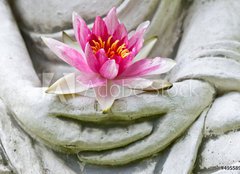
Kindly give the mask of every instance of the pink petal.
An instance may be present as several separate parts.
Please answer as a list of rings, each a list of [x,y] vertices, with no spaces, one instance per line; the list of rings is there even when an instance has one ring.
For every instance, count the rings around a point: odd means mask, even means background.
[[[127,68],[123,73],[119,75],[120,78],[129,77],[137,77],[149,75],[161,74],[167,72],[172,69],[175,64],[175,60],[174,62],[172,59],[156,57],[157,58],[151,59],[143,59],[134,63]]]
[[[119,24],[116,29],[114,33],[113,34],[113,38],[117,40],[120,40],[127,36],[128,34],[127,30],[124,24]]]
[[[75,73],[71,73],[71,74],[66,75],[58,80],[53,84],[45,91],[46,93],[59,94],[59,95],[64,94],[72,94],[79,93],[85,91],[89,89],[86,85],[80,85],[82,84],[77,82],[79,81],[76,81],[76,75]]]
[[[155,67],[153,66],[158,66],[158,68],[152,71],[150,71],[144,75],[156,75],[165,73],[171,70],[176,64],[177,63],[173,60],[169,58],[164,58],[156,57],[158,58],[154,58],[152,61],[152,66]]]
[[[91,32],[87,26],[87,25],[83,19],[76,13],[74,12],[72,16],[73,16],[73,26],[76,39],[81,46],[84,51],[85,47],[85,46],[88,41],[89,35],[90,37]]]
[[[119,67],[118,64],[117,65],[114,59],[109,59],[111,60],[106,61],[102,66],[99,72],[100,72],[100,73],[104,78],[109,79],[113,79],[117,76]]]
[[[121,56],[115,55],[111,58],[114,59],[117,64],[120,64],[123,59]]]
[[[42,38],[42,39],[45,43],[57,56],[70,65],[73,66],[78,69],[78,70],[82,72],[93,73],[91,69],[89,68],[88,64],[87,64],[85,59],[83,53],[81,53],[72,48],[65,44],[53,39],[49,38]]]
[[[128,38],[130,38],[134,35],[136,31],[134,30],[130,31],[128,34]]]
[[[100,65],[94,53],[93,52],[93,51],[89,43],[86,44],[85,53],[87,62],[92,71],[96,72],[97,74],[100,68]]]
[[[108,31],[105,23],[102,19],[101,17],[97,16],[94,23],[92,30],[93,34],[96,34],[94,35],[99,36],[104,39],[108,36]]]
[[[130,53],[127,57],[123,59],[121,57],[121,61],[117,64],[119,64],[119,74],[120,74],[124,71],[125,71],[127,67],[131,65],[133,58],[134,58],[132,54]]]
[[[85,74],[81,74],[77,76],[77,79],[79,83],[89,88],[91,88],[105,85],[106,83],[106,79],[102,78],[99,74],[89,74],[83,73]]]
[[[163,90],[168,89],[172,87],[172,83],[169,82],[164,80],[153,80],[141,78],[127,78],[129,79],[114,80],[113,83],[126,87],[132,89],[146,91],[152,91]]]
[[[111,82],[110,82],[108,83],[104,86],[94,88],[95,94],[96,95],[96,99],[100,105],[100,106],[104,113],[105,112],[110,109],[116,98],[119,94],[117,93],[119,93],[119,89],[118,89],[111,84]]]
[[[129,49],[134,51],[135,53],[136,51],[136,55],[138,53],[142,46],[144,41],[143,37],[146,30],[150,23],[151,22],[147,21],[139,25],[135,33],[129,40],[129,44],[128,47]]]
[[[113,34],[119,25],[119,21],[116,14],[116,9],[114,6],[109,12],[104,20],[105,20],[106,26],[107,26],[108,32],[109,35],[113,35]]]
[[[151,59],[143,59],[141,60],[136,62],[127,67],[119,76],[119,78],[125,78],[134,77],[138,77],[142,75],[145,71],[150,69],[151,61]],[[155,67],[153,68],[157,68],[159,67]]]
[[[108,58],[104,49],[99,49],[101,50],[97,51],[96,56],[99,62],[100,66],[102,66],[108,59]]]
[[[146,21],[142,22],[137,28],[136,31],[143,31],[147,29],[150,24],[150,21]]]

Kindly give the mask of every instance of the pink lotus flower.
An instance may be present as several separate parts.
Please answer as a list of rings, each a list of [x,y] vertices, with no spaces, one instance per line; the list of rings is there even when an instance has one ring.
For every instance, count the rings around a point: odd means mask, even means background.
[[[43,40],[46,44],[57,56],[70,65],[76,68],[80,72],[76,77],[78,85],[73,93],[81,92],[93,88],[95,92],[97,100],[103,110],[109,109],[112,105],[115,99],[120,98],[121,96],[118,90],[114,90],[114,86],[122,86],[130,89],[147,91],[152,90],[158,90],[171,85],[162,81],[159,81],[147,79],[150,75],[156,75],[168,72],[176,64],[172,59],[158,57],[151,59],[143,58],[138,55],[143,45],[144,40],[143,37],[149,23],[148,21],[140,24],[136,31],[129,34],[128,33],[124,24],[120,23],[117,17],[115,8],[112,8],[104,20],[98,16],[96,18],[92,30],[90,30],[83,19],[75,13],[73,13],[73,26],[77,42],[80,46],[80,48],[73,47],[53,39],[49,38],[43,38]],[[48,89],[48,92],[57,93],[55,89],[56,84],[62,83],[63,79],[61,79]],[[72,93],[68,91],[62,91],[63,94]]]

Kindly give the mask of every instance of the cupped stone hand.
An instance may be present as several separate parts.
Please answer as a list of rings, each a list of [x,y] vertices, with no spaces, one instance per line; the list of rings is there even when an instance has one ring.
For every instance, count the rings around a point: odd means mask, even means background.
[[[141,140],[135,142],[127,146],[120,148],[102,152],[83,152],[79,153],[79,159],[86,162],[91,163],[103,165],[120,165],[128,163],[132,161],[152,155],[162,150],[168,146],[173,140],[181,135],[194,121],[208,105],[212,102],[214,93],[214,89],[207,83],[195,80],[188,80],[178,83],[174,83],[173,88],[162,94],[155,95],[153,94],[142,94],[138,96],[133,96],[126,99],[122,99],[118,101],[113,105],[113,109],[117,108],[119,103],[123,102],[127,104],[124,105],[129,107],[123,107],[121,111],[129,110],[134,103],[137,105],[134,105],[138,111],[142,109],[141,107],[145,107],[150,109],[149,114],[151,109],[152,110],[158,111],[158,109],[164,107],[167,111],[160,119],[154,120],[153,124],[154,126],[153,132],[147,137]],[[141,115],[142,111],[137,113]]]
[[[118,147],[135,141],[149,134],[152,130],[152,125],[148,122],[120,125],[113,125],[115,126],[108,125],[103,127],[100,125],[90,125],[79,122],[68,120],[62,120],[58,118],[50,116],[52,112],[63,115],[74,114],[78,116],[97,115],[101,116],[101,111],[95,110],[95,102],[93,99],[85,97],[80,97],[77,99],[67,101],[63,103],[56,96],[46,95],[41,88],[27,88],[27,91],[21,93],[17,93],[18,97],[14,102],[10,101],[11,109],[14,114],[16,119],[25,130],[34,137],[42,140],[48,145],[57,150],[68,152],[76,152],[84,150],[101,150]]]

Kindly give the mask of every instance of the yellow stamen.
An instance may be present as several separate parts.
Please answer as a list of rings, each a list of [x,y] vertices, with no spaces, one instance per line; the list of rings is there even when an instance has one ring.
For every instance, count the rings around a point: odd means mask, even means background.
[[[99,48],[100,50],[100,44],[94,40],[93,41],[93,42],[95,45],[94,49],[95,47],[97,51]]]
[[[101,37],[100,38],[99,36],[97,40],[92,40],[93,44],[92,46],[91,46],[94,53],[95,54],[99,49],[103,49],[105,50],[108,57],[109,58],[111,59],[112,58],[116,55],[117,56],[121,56],[123,58],[127,57],[130,53],[128,49],[127,50],[126,45],[124,42],[122,45],[118,45],[120,41],[118,40],[116,40],[112,43],[111,43],[113,36],[111,36],[105,41],[103,41]]]
[[[107,41],[107,42],[106,46],[109,47],[110,47],[110,43],[112,38],[112,36],[110,36]]]
[[[129,50],[126,49],[122,51],[120,55],[121,55],[122,59],[123,58],[127,57],[130,53],[129,54]]]
[[[116,47],[119,41],[120,40],[116,40],[111,46],[112,51],[113,50],[116,50]]]
[[[105,42],[102,42],[104,41],[100,38],[102,37],[98,37],[99,42],[100,46],[100,48],[104,48],[105,46]]]
[[[118,48],[116,52],[119,53],[125,48],[125,44],[123,44],[119,47]]]

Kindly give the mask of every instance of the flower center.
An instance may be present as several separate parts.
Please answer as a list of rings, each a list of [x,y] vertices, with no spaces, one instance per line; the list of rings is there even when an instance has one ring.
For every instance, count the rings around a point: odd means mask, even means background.
[[[128,49],[127,50],[126,45],[125,43],[121,44],[120,45],[120,41],[118,40],[113,41],[113,39],[111,35],[106,41],[103,41],[101,37],[98,37],[98,39],[92,40],[92,42],[91,47],[95,55],[97,51],[101,49],[104,49],[109,59],[113,58],[115,56],[121,56],[119,57],[123,58],[127,57],[130,53]]]

